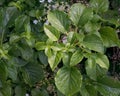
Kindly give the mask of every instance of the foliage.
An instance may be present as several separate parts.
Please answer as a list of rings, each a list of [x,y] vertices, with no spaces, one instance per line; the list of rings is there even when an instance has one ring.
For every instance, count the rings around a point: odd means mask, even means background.
[[[73,4],[70,9],[60,11],[62,10],[52,7],[56,4],[52,0],[51,2],[45,1],[43,4],[41,0],[34,0],[14,0],[12,1],[8,0],[6,1],[2,0],[0,3],[1,7],[0,8],[0,96],[25,96],[26,92],[34,96],[49,96],[49,91],[57,92],[57,96],[80,96],[78,95],[87,96],[98,96],[98,94],[105,96],[118,96],[120,93],[120,82],[111,78],[107,74],[109,67],[109,62],[108,58],[105,54],[107,48],[115,46],[120,46],[120,42],[117,35],[116,30],[120,25],[118,23],[114,23],[109,20],[104,18],[102,14],[108,10],[108,0],[91,0],[88,7],[80,3]],[[54,73],[47,69],[49,65]],[[51,87],[51,83],[56,85],[56,88]],[[50,74],[51,78],[45,75]],[[84,68],[78,67],[84,65]],[[55,74],[55,83],[53,78]],[[55,2],[59,4],[59,0]],[[62,4],[66,4],[66,2],[62,2]],[[114,25],[115,27],[110,26]],[[81,71],[85,70],[85,72]]]

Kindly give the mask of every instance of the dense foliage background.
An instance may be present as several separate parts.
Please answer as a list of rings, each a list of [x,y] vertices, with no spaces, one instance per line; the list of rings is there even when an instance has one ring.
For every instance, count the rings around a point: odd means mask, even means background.
[[[25,96],[27,93],[31,96],[100,96],[120,96],[120,48],[120,42],[118,38],[120,30],[120,1],[118,0],[99,0],[0,0],[0,96]],[[78,18],[80,14],[76,9],[81,10],[82,17]],[[82,8],[85,9],[83,12]],[[96,44],[98,46],[93,46]]]

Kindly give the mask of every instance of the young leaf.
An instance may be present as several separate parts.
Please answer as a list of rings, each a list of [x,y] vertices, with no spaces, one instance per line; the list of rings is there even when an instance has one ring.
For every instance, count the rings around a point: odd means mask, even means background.
[[[36,49],[39,50],[44,50],[46,47],[46,43],[44,42],[37,42],[35,46]]]
[[[82,34],[76,33],[75,32],[76,38],[80,43],[84,41],[83,40],[85,36],[85,35],[81,33]]]
[[[83,57],[83,53],[82,50],[79,49],[75,51],[75,54],[74,52],[70,60],[70,66],[74,66],[77,65],[81,60],[82,62]]]
[[[69,32],[67,36],[67,41],[71,44],[73,44],[74,43],[76,39],[75,34],[75,32]]]
[[[89,49],[92,50],[102,53],[104,53],[104,48],[101,38],[100,40],[100,36],[99,38],[98,36],[94,34],[89,34],[91,35],[86,35],[83,41],[83,45]]]
[[[56,42],[52,44],[51,48],[55,51],[62,51],[63,50],[65,46],[61,43],[56,43]]]
[[[59,31],[54,28],[54,27],[47,25],[45,25],[44,28],[45,33],[49,38],[50,39],[53,41],[58,41],[58,40],[60,36],[60,35]]]
[[[50,48],[46,48],[45,51],[45,53],[48,57],[48,63],[49,63],[52,70],[54,70],[57,66],[61,60],[61,53],[56,51],[51,50]]]
[[[65,12],[59,11],[51,11],[53,12],[49,12],[48,15],[48,20],[52,25],[52,26],[58,30],[59,31],[63,33],[66,33],[68,31],[69,27],[70,21],[67,15],[68,14],[63,13]]]
[[[99,53],[95,55],[97,56],[96,60],[96,63],[100,65],[99,66],[108,70],[109,68],[109,61],[106,55],[100,54]]]
[[[98,13],[106,12],[108,10],[109,6],[109,1],[107,0],[90,0],[90,5],[93,9],[94,7],[95,12]]]
[[[56,77],[55,75],[55,83],[57,87],[64,95],[69,96],[70,96],[76,93],[77,92],[79,92],[81,85],[82,81],[82,77],[79,71],[78,69],[77,71],[77,69],[73,67],[69,68],[68,67],[64,67],[60,69],[59,68],[59,72],[58,70]]]
[[[68,67],[70,66],[70,61],[72,54],[73,53],[67,52],[65,53],[63,53],[62,58],[63,64]]]
[[[109,47],[117,46],[118,44],[120,47],[119,40],[118,36],[116,32],[113,28],[109,27],[102,27],[100,30],[100,34],[102,38],[104,45],[104,46]]]

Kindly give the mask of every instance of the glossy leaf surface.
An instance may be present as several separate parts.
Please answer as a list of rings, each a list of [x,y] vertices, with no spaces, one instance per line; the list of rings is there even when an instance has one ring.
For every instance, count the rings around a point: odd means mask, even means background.
[[[52,25],[54,27],[59,31],[63,33],[66,33],[68,30],[70,22],[68,17],[66,13],[59,11],[51,11],[53,12],[49,12],[48,15],[48,20]],[[53,20],[53,18],[54,18],[54,19]]]
[[[64,94],[70,96],[68,95],[72,95],[80,90],[81,85],[82,81],[82,77],[80,73],[77,69],[73,67],[71,68],[64,67],[60,69],[59,68],[59,72],[58,70],[56,77],[55,78],[55,83],[58,89]]]
[[[83,41],[85,42],[83,43],[85,47],[86,47],[91,50],[98,51],[96,52],[104,53],[104,47],[101,39],[99,38],[101,37],[96,36],[98,35],[92,34],[90,35],[86,35]]]

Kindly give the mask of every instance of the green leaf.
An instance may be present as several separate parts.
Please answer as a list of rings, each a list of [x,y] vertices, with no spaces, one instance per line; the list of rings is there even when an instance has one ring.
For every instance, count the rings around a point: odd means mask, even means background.
[[[98,77],[98,82],[104,85],[114,88],[120,89],[120,81],[108,76],[101,76],[103,77]]]
[[[104,0],[90,0],[90,6],[94,9],[96,13],[100,13],[105,12],[108,10],[109,6],[109,1],[107,0],[102,1]]]
[[[44,52],[42,51],[41,50],[38,54],[40,62],[45,65],[48,65],[48,60],[47,62],[48,59]]]
[[[77,92],[79,92],[82,82],[82,77],[79,71],[78,69],[77,71],[77,69],[73,67],[69,68],[68,67],[64,67],[60,69],[59,68],[59,72],[58,70],[56,77],[55,75],[55,83],[57,87],[64,95],[69,96],[70,96],[76,93]]]
[[[8,54],[8,50],[4,50],[3,48],[0,48],[0,58],[9,59]]]
[[[108,70],[109,68],[109,61],[106,55],[100,54],[99,53],[95,55],[97,56],[96,60],[96,63],[100,65],[99,66]]]
[[[10,44],[15,43],[21,39],[21,37],[19,35],[13,34],[10,36],[10,41],[9,39]]]
[[[82,4],[80,3],[76,3],[78,4],[73,4],[70,10],[70,14],[69,12],[70,16],[70,18],[75,25],[78,26],[81,16],[83,12],[86,7]]]
[[[120,17],[116,18],[111,18],[107,20],[108,22],[115,25],[116,27],[116,28],[120,26],[120,22],[118,18]]]
[[[45,33],[49,38],[50,39],[53,41],[58,41],[58,40],[60,36],[60,35],[59,31],[54,28],[54,27],[47,25],[45,25],[44,28]]]
[[[11,66],[9,66],[7,70],[8,70],[8,77],[12,79],[14,81],[18,80],[17,79],[17,77],[18,73],[17,75],[18,71],[17,68],[14,66],[9,67]]]
[[[36,88],[32,90],[32,96],[42,96],[40,89],[39,89]]]
[[[49,63],[52,70],[54,70],[57,66],[61,60],[61,55],[62,57],[61,52],[54,51],[49,48],[46,48],[45,51],[45,53],[48,57],[48,63]]]
[[[89,80],[91,79],[86,78],[82,83],[81,90],[80,88],[80,93],[81,95],[79,96],[83,95],[81,96],[99,96],[97,95],[97,91],[94,86],[94,85],[91,84]],[[86,83],[86,81],[87,81],[87,82]]]
[[[64,52],[62,55],[62,60],[64,65],[68,67],[70,66],[70,61],[72,54],[73,53],[68,52]]]
[[[26,37],[27,38],[29,39],[31,34],[30,35],[31,31],[31,27],[29,22],[24,25],[25,29]]]
[[[25,24],[24,23],[25,30],[26,31],[21,34],[21,38],[24,38],[27,43],[30,47],[34,47],[35,43],[35,39],[33,33],[31,31],[31,27],[29,21]]]
[[[57,91],[57,96],[64,96],[58,89]]]
[[[106,96],[119,96],[120,94],[120,89],[110,87],[102,84],[98,84],[96,88],[101,94],[101,95]]]
[[[79,27],[80,25],[84,25],[85,24],[90,20],[91,20],[93,16],[93,12],[91,8],[87,8],[87,7],[80,3],[79,3],[72,5],[72,6],[70,10],[70,18],[75,25]]]
[[[59,31],[63,33],[66,33],[68,31],[70,23],[70,21],[67,15],[68,14],[63,13],[65,12],[59,11],[51,11],[53,12],[49,12],[48,15],[48,20],[52,25],[54,27]]]
[[[2,88],[2,84],[3,85],[0,79],[0,88]],[[0,94],[0,96],[1,96],[1,95]]]
[[[5,84],[5,86],[0,90],[3,95],[4,96],[11,96],[12,94],[12,89],[10,85],[11,84]]]
[[[102,68],[99,64],[95,64],[97,65],[97,78],[99,78],[101,76],[105,76],[108,72],[108,70],[104,68]]]
[[[32,9],[34,10],[29,11],[29,16],[34,17],[36,17],[36,10]]]
[[[5,82],[7,78],[7,68],[6,63],[2,60],[0,60],[0,81]]]
[[[19,49],[21,53],[23,59],[28,60],[30,60],[33,56],[34,51],[33,50],[30,46],[28,46],[26,42],[25,44],[21,43]]]
[[[54,51],[62,51],[64,48],[65,47],[64,44],[56,42],[54,42],[51,47]]]
[[[4,24],[1,26],[8,27],[10,26],[11,28],[11,25],[15,24],[14,23],[15,18],[16,19],[19,14],[19,13],[16,7],[7,7],[2,10],[3,11],[2,16],[3,21],[0,23]]]
[[[0,91],[0,96],[4,96],[3,95]]]
[[[78,63],[82,61],[83,57],[83,53],[82,50],[79,49],[75,51],[72,56],[70,60],[70,66],[74,66],[78,64]]]
[[[90,96],[90,95],[86,88],[85,89],[85,84],[83,83],[80,90],[80,94],[83,96]],[[83,84],[84,84],[84,85],[83,86]]]
[[[98,36],[94,34],[89,34],[91,35],[86,35],[83,41],[83,45],[89,49],[97,52],[104,53],[104,48],[101,38],[100,40],[100,36],[99,38]]]
[[[99,92],[103,95],[107,96],[119,96],[120,94],[120,81],[108,76],[104,76],[106,75],[102,76],[104,75],[100,76],[99,76],[97,80],[98,82],[97,87],[96,87]],[[110,95],[110,94],[111,94],[112,95]]]
[[[101,15],[97,14],[94,14],[92,19],[91,22],[94,23],[99,23],[97,22],[101,23],[98,21],[102,20],[102,19]]]
[[[46,43],[44,42],[37,42],[35,46],[36,49],[39,50],[44,50],[46,47]]]
[[[79,25],[84,25],[93,18],[93,10],[90,8],[85,8],[81,16],[79,21]]]
[[[22,88],[24,87],[19,85],[15,87],[15,96],[25,96],[26,92],[25,88]]]
[[[9,65],[13,65],[11,66],[9,66],[8,70],[10,68],[9,72],[10,70],[14,70],[15,72],[16,67],[15,69],[16,65],[18,67],[25,66],[28,62],[27,63],[24,59],[17,57],[19,58],[15,57],[11,57],[8,62]]]
[[[89,96],[98,96],[97,91],[98,90],[96,90],[94,85],[89,84],[89,85],[86,86],[86,88],[89,94]]]
[[[21,55],[21,53],[19,49],[18,50],[18,46],[14,45],[16,46],[11,46],[11,47],[8,52],[8,54],[14,57],[17,57]]]
[[[95,23],[89,22],[85,24],[84,29],[85,31],[91,33],[91,34],[96,33],[97,33],[101,26],[99,23]]]
[[[33,96],[49,96],[46,90],[44,89],[41,90],[37,88],[35,88],[31,91],[32,95]]]
[[[102,27],[100,30],[100,34],[102,38],[104,46],[109,47],[118,46],[119,45],[120,47],[119,40],[118,36],[116,32],[113,28],[109,27]]]
[[[27,4],[31,7],[35,7],[34,6],[36,3],[36,1],[27,0],[23,1],[27,3],[25,4]]]
[[[80,43],[84,41],[83,40],[85,36],[85,35],[81,33],[82,34],[76,33],[75,33],[77,40],[79,40]]]
[[[92,58],[88,58],[86,62],[86,65],[85,66],[87,74],[91,79],[96,80],[97,79],[97,75],[95,74],[97,74],[96,69],[97,71],[96,67],[96,63],[94,59]]]
[[[25,24],[28,24],[29,23],[29,19],[30,19],[28,16],[24,15],[20,15],[15,21],[15,28],[16,32],[19,32],[17,33],[21,32],[25,32],[24,28]]]
[[[2,4],[6,1],[2,0],[0,1],[0,5],[4,5]]]
[[[28,84],[31,85],[32,85],[38,82],[43,79],[43,70],[40,64],[38,64],[34,62],[31,62],[29,63],[22,68],[22,71],[23,75],[22,73],[24,81]]]
[[[8,26],[9,26],[13,25],[16,18],[18,17],[19,13],[19,12],[16,7],[8,7],[6,10],[6,14],[8,15],[5,15],[6,19],[10,20],[9,21],[7,25]]]
[[[74,44],[75,40],[76,42],[76,37],[75,32],[69,32],[67,36],[67,40],[70,44]]]

